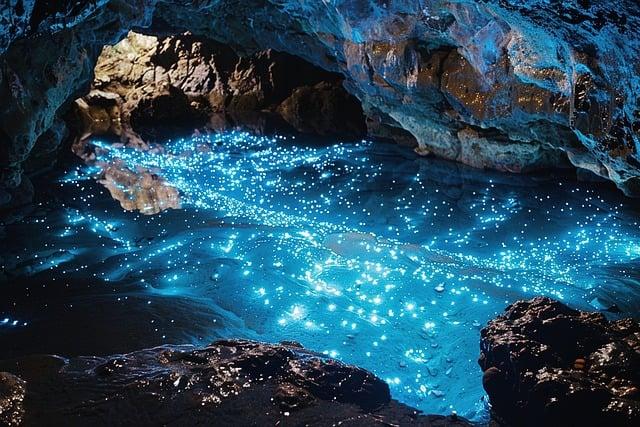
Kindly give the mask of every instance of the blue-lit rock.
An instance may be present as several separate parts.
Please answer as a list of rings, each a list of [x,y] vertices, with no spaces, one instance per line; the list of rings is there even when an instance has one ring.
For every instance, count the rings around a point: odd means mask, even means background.
[[[40,136],[51,127],[59,114],[91,81],[93,65],[103,44],[114,44],[131,27],[150,27],[150,31],[187,30],[221,41],[242,52],[271,48],[298,55],[317,65],[344,74],[346,88],[359,98],[369,115],[384,126],[406,129],[417,139],[422,153],[431,153],[477,166],[516,171],[561,165],[566,158],[577,167],[588,169],[614,182],[628,194],[638,194],[639,60],[640,5],[634,0],[611,2],[607,0],[580,1],[506,0],[465,1],[373,0],[238,1],[225,0],[191,1],[147,0],[134,3],[111,0],[54,3],[23,0],[6,2],[0,11],[0,50],[4,63],[0,96],[3,100],[0,124],[2,182],[15,188],[19,181],[22,165]]]

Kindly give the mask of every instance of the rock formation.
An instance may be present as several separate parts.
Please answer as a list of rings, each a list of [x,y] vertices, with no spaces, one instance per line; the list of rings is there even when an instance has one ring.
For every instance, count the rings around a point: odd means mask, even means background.
[[[5,190],[18,187],[26,161],[36,148],[53,144],[51,131],[75,99],[88,93],[95,64],[103,45],[114,45],[132,28],[143,28],[150,33],[179,33],[186,31],[222,42],[244,55],[268,49],[294,54],[320,67],[344,75],[344,87],[361,101],[363,108],[385,134],[411,135],[417,140],[419,153],[430,153],[482,167],[518,171],[561,165],[567,159],[577,167],[587,169],[616,183],[627,195],[639,195],[640,77],[640,5],[634,0],[484,0],[480,1],[408,0],[303,0],[250,0],[241,2],[229,0],[182,1],[164,0],[91,0],[48,2],[36,0],[7,0],[0,8],[0,180]]]
[[[113,198],[118,201],[123,209],[130,211],[139,211],[146,215],[153,215],[168,209],[177,209],[181,207],[178,189],[169,185],[161,178],[146,170],[138,170],[134,172],[116,162],[104,166],[104,171],[99,181],[110,193]]]
[[[544,425],[563,426],[628,426],[640,424],[640,324],[630,319],[609,322],[602,314],[576,311],[552,299],[539,297],[529,301],[519,301],[508,307],[505,313],[492,321],[481,332],[481,355],[479,363],[484,373],[483,384],[489,396],[495,417],[507,425],[540,426]]]
[[[220,341],[204,348],[196,349],[190,346],[168,346],[108,357],[79,357],[68,360],[52,356],[38,356],[0,363],[0,371],[9,370],[14,373],[0,372],[0,423],[10,426],[27,425],[194,425],[198,424],[233,425],[337,425],[411,425],[449,427],[470,426],[466,421],[454,416],[434,416],[424,415],[391,399],[387,384],[367,371],[347,365],[306,350],[294,343],[272,345],[246,341]]]
[[[318,134],[340,134],[355,137],[364,136],[366,130],[363,114],[359,102],[343,89],[341,76],[320,69],[295,56],[268,50],[241,58],[225,45],[188,34],[160,38],[130,32],[126,38],[115,46],[106,46],[98,60],[91,92],[86,96],[76,101],[75,116],[70,121],[77,121],[80,144],[75,151],[82,151],[82,139],[91,134],[115,134],[125,142],[144,146],[144,139],[139,136],[140,131],[156,134],[171,127],[202,127],[206,125],[216,128],[241,124],[255,127],[263,116],[277,113],[296,130]]]

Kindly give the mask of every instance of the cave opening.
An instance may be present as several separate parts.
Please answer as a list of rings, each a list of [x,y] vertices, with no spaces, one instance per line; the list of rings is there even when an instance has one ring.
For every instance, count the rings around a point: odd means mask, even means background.
[[[229,46],[187,33],[171,36],[157,36],[131,32],[115,46],[106,46],[98,59],[90,92],[76,101],[74,120],[82,125],[77,131],[82,139],[92,135],[109,135],[117,137],[123,142],[144,144],[150,140],[158,140],[158,131],[164,139],[174,131],[183,132],[189,129],[220,131],[241,128],[263,134],[273,134],[277,130],[282,132],[340,136],[355,138],[362,137],[366,134],[365,116],[358,100],[343,89],[343,77],[339,74],[323,70],[296,56],[272,50],[265,50],[249,55],[240,56]]]
[[[346,403],[349,407],[333,414],[336,420],[374,414],[394,398],[400,402],[390,416],[400,424],[417,416],[412,408],[434,414],[453,414],[449,422],[488,424],[492,411],[486,394],[502,380],[496,361],[486,358],[490,339],[512,338],[543,329],[537,315],[569,334],[585,331],[561,322],[593,321],[597,326],[639,312],[640,207],[601,176],[631,192],[634,177],[623,176],[581,145],[584,128],[594,128],[590,81],[579,81],[580,100],[567,111],[575,94],[556,96],[515,77],[513,64],[498,57],[504,88],[478,75],[488,52],[466,52],[450,40],[404,38],[395,46],[379,40],[365,44],[356,28],[340,53],[324,53],[313,64],[298,45],[296,55],[273,49],[243,49],[188,32],[176,33],[161,19],[131,32],[95,57],[91,81],[79,86],[48,118],[38,118],[28,152],[16,154],[16,145],[0,145],[0,158],[21,158],[0,170],[2,182],[11,182],[10,191],[0,188],[0,205],[12,203],[0,230],[3,247],[0,257],[0,386],[14,378],[2,376],[4,370],[46,381],[64,371],[68,382],[99,378],[98,394],[111,391],[110,381],[172,390],[194,420],[208,420],[199,406],[221,408],[244,389],[255,387],[281,417],[299,416],[312,422],[329,412],[317,402]],[[585,349],[549,332],[549,345],[561,348],[562,363],[582,372],[590,364]],[[89,15],[81,2],[37,3],[30,24],[38,28],[52,14]],[[32,105],[22,86],[30,82],[4,65],[0,88],[17,100],[21,115]],[[508,304],[536,297],[550,297],[576,309],[600,312],[604,317],[582,315],[545,298],[516,306],[485,328]],[[635,166],[631,141],[622,124],[613,136],[627,139],[616,161]],[[54,65],[45,64],[39,84],[64,79]],[[2,117],[0,140],[17,141],[15,129]],[[428,25],[440,28],[455,21],[451,15],[437,16]],[[487,24],[482,34],[497,38],[506,27]],[[513,332],[533,310],[533,329]],[[256,378],[253,384],[229,378],[243,370]],[[174,415],[159,409],[152,419],[165,421]],[[268,376],[282,383],[255,386]],[[213,360],[222,357],[233,360],[220,368]],[[36,356],[32,354],[57,354],[69,359]],[[598,109],[604,123],[612,112]],[[484,354],[478,363],[478,341]],[[614,327],[628,332],[623,321]]]
[[[357,140],[368,134],[367,119],[359,101],[343,87],[343,76],[317,67],[299,57],[269,49],[241,56],[227,45],[188,33],[158,36],[130,31],[124,39],[112,46],[105,46],[97,60],[89,93],[77,99],[66,116],[67,126],[70,130],[71,151],[89,164],[98,164],[101,170],[100,181],[126,210],[137,210],[145,214],[156,214],[166,209],[181,207],[179,191],[149,170],[141,172],[136,165],[111,164],[107,166],[101,161],[110,146],[123,147],[144,151],[171,150],[176,143],[170,139],[181,137],[182,149],[190,145],[209,151],[209,144],[221,144],[238,139],[237,135],[261,141],[258,136],[277,138],[302,136],[308,143],[321,145],[337,138]]]

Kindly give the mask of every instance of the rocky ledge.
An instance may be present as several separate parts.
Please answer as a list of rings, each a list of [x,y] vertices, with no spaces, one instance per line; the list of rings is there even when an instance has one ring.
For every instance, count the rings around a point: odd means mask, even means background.
[[[421,153],[429,153],[475,166],[515,172],[572,164],[611,180],[628,195],[640,196],[640,32],[640,4],[635,0],[368,0],[246,0],[67,0],[54,2],[35,0],[9,0],[0,4],[0,189],[0,200],[14,198],[24,173],[38,157],[53,150],[65,130],[60,121],[75,99],[89,92],[93,71],[103,46],[117,43],[133,28],[162,36],[186,31],[221,42],[245,56],[269,49],[296,55],[319,67],[343,76],[345,89],[360,100],[365,113],[386,135],[409,134]],[[283,111],[297,111],[289,104]]]
[[[150,138],[163,140],[172,128],[210,128],[217,130],[239,126],[264,133],[274,129],[291,127],[295,131],[320,135],[338,135],[356,138],[364,136],[366,131],[365,120],[359,101],[344,89],[342,76],[318,68],[298,57],[271,50],[262,51],[241,58],[228,46],[187,33],[173,36],[159,37],[131,32],[117,45],[104,48],[97,62],[91,92],[77,101],[67,120],[77,140],[73,151],[83,156],[84,139],[90,135],[116,135],[123,142],[141,146]]]
[[[489,323],[481,332],[481,355],[479,363],[484,373],[483,384],[490,398],[494,416],[499,422],[510,425],[543,426],[623,426],[640,425],[640,325],[632,319],[609,321],[601,314],[577,311],[549,298],[536,298],[529,301],[519,301],[508,307],[505,313]]]
[[[40,356],[0,363],[0,379],[0,425],[206,425],[214,421],[217,425],[406,425],[463,427],[471,425],[458,417],[424,415],[392,399],[387,384],[369,372],[306,350],[296,343],[273,345],[241,340],[216,342],[205,348],[186,346],[168,346],[108,357],[79,357],[68,360],[52,356]]]

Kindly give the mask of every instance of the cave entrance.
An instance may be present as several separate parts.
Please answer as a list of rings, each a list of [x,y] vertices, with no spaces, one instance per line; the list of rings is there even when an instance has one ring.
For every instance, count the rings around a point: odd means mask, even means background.
[[[359,101],[344,89],[342,76],[319,68],[296,56],[271,50],[261,51],[248,56],[240,56],[227,46],[189,33],[163,37],[129,32],[127,37],[114,46],[105,46],[95,68],[95,77],[89,93],[76,101],[75,108],[78,138],[80,142],[92,135],[117,137],[123,142],[141,144],[149,140],[161,140],[171,135],[176,130],[183,134],[187,129],[207,129],[217,131],[240,127],[262,134],[280,131],[322,135],[364,136],[366,132],[365,118]]]
[[[166,36],[147,35],[132,31],[116,45],[104,47],[95,67],[95,76],[88,94],[76,100],[69,121],[76,134],[71,150],[90,164],[98,166],[97,179],[125,209],[151,215],[181,207],[183,196],[189,192],[154,172],[151,156],[130,165],[122,158],[130,158],[133,154],[124,152],[112,159],[108,150],[123,146],[145,152],[159,150],[167,154],[178,148],[165,144],[173,139],[190,138],[191,147],[180,147],[184,152],[199,146],[190,156],[199,158],[199,150],[212,148],[212,142],[233,144],[238,142],[225,136],[232,130],[248,131],[247,142],[256,135],[265,136],[305,134],[307,140],[321,139],[320,145],[329,140],[332,144],[337,137],[354,140],[365,137],[367,129],[364,113],[359,101],[344,89],[342,76],[319,68],[296,56],[271,50],[260,51],[247,56],[241,56],[228,46],[188,33]],[[219,135],[204,141],[193,141],[199,135]],[[233,162],[221,162],[223,168],[234,168]],[[213,170],[221,165],[210,165]]]

